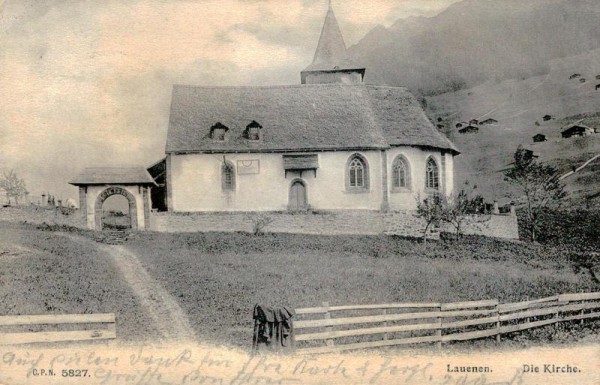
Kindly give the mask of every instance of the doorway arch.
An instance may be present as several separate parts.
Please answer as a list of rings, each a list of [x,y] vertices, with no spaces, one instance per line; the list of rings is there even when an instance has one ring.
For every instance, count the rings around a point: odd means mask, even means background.
[[[103,226],[103,205],[105,200],[110,197],[114,195],[122,195],[128,200],[131,229],[136,231],[138,228],[137,213],[137,209],[135,197],[130,192],[125,189],[121,187],[108,187],[99,194],[96,200],[95,207],[95,226],[96,230],[102,230]]]
[[[307,210],[308,206],[307,197],[307,187],[305,182],[301,179],[295,179],[290,183],[288,206],[289,211],[303,211]]]

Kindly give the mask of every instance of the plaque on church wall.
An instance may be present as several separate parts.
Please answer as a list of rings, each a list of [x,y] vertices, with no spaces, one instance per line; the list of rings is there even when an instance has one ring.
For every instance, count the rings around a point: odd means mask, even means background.
[[[260,174],[260,167],[259,160],[255,159],[253,160],[238,160],[237,163],[237,171],[238,175]]]

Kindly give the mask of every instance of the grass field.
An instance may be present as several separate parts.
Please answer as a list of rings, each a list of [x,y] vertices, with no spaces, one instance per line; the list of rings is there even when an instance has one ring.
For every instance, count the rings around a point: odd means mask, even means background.
[[[600,285],[565,252],[556,247],[515,243],[478,238],[467,238],[458,244],[451,241],[430,242],[426,246],[414,240],[381,236],[320,236],[269,234],[257,236],[239,233],[169,234],[145,232],[136,234],[124,246],[137,255],[140,262],[153,278],[161,284],[189,317],[190,322],[200,340],[229,345],[250,347],[252,325],[251,312],[255,303],[280,304],[296,307],[315,306],[326,300],[333,305],[417,301],[443,302],[498,298],[501,303],[569,292],[600,291]],[[32,226],[9,225],[0,222],[0,281],[0,314],[90,313],[113,312],[117,314],[119,339],[134,340],[153,338],[156,332],[129,288],[106,256],[54,231],[38,231]],[[598,321],[576,331],[581,338],[597,332]],[[553,339],[556,333],[535,331],[542,341]],[[566,333],[566,341],[574,337]]]
[[[555,248],[475,238],[458,243],[431,243],[425,246],[413,240],[386,237],[342,236],[335,237],[276,234],[257,236],[246,234],[167,234],[143,233],[126,245],[139,255],[142,262],[151,274],[159,280],[189,315],[197,334],[221,343],[250,346],[251,313],[254,303],[281,304],[299,308],[319,305],[324,300],[333,305],[393,302],[434,301],[446,302],[496,298],[503,302],[554,295],[558,293],[600,290],[587,271],[576,267],[564,253]]]
[[[0,315],[116,313],[118,321],[118,336],[124,340],[135,341],[153,337],[155,332],[150,321],[145,315],[129,287],[123,282],[115,268],[107,258],[96,250],[90,249],[61,235],[61,233],[36,230],[33,226],[20,226],[0,222]]]

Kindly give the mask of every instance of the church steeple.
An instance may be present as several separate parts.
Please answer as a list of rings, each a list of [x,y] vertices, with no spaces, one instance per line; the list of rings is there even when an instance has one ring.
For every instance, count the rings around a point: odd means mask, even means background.
[[[331,5],[331,1],[329,1],[329,5],[316,51],[313,60],[312,64],[301,72],[301,80],[302,84],[328,83],[351,83],[349,84],[361,83],[364,77],[365,69],[353,63],[348,57],[345,43],[338,23]]]
[[[330,5],[325,20],[313,61],[313,65],[318,65],[326,67],[333,65],[339,64],[340,61],[347,59],[346,50],[346,46],[338,23],[330,3]]]

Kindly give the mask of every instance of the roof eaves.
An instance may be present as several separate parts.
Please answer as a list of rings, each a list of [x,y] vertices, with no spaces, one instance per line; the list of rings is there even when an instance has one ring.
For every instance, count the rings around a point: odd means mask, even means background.
[[[262,149],[210,149],[188,150],[180,150],[182,149],[166,151],[166,155],[206,154],[227,153],[243,154],[241,153],[283,153],[306,152],[329,152],[352,151],[372,151],[385,150],[390,148],[390,145],[383,145],[379,146],[361,146],[339,147],[326,147],[286,148]]]

